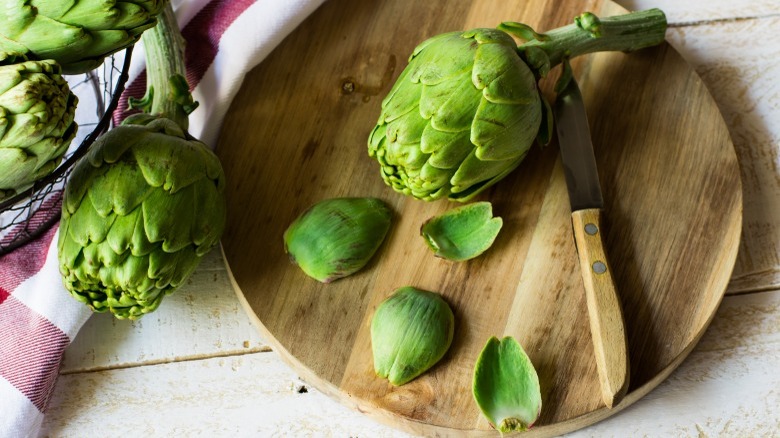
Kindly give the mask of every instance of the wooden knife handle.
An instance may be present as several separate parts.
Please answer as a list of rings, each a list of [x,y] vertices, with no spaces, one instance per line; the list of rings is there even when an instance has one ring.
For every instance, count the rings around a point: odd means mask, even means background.
[[[602,398],[609,409],[621,400],[627,391],[629,376],[627,342],[621,306],[603,244],[601,229],[601,209],[585,209],[572,212],[573,228],[585,291],[596,361],[602,394]]]

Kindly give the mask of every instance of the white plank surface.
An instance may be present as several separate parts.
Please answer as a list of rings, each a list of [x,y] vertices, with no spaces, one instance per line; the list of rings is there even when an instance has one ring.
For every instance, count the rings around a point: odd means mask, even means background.
[[[620,0],[628,9],[664,8],[672,24],[667,38],[699,72],[721,109],[739,155],[745,193],[743,243],[730,292],[765,291],[726,297],[708,332],[690,356],[672,376],[642,400],[612,418],[573,434],[578,437],[610,436],[778,436],[780,393],[780,278],[780,108],[780,43],[776,43],[780,20],[780,0]],[[304,394],[296,392],[304,383],[264,343],[241,308],[228,281],[220,255],[216,250],[206,258],[187,286],[165,299],[159,310],[137,322],[116,321],[107,315],[93,315],[67,351],[60,377],[45,420],[43,434],[50,436],[320,436],[403,437],[407,435],[379,424],[331,400],[309,386]]]
[[[765,18],[674,28],[669,31],[668,39],[699,74],[717,103],[731,134],[740,164],[743,192],[743,235],[736,266],[729,288],[730,293],[780,288],[780,80],[780,44],[777,39],[777,33],[780,28],[780,15]]]
[[[671,26],[678,26],[715,20],[732,21],[749,18],[764,17],[775,15],[780,15],[780,1],[776,0],[640,0],[614,0],[619,4],[630,10],[641,10],[653,8],[659,8],[664,11]]]
[[[207,255],[184,287],[165,298],[158,310],[136,321],[117,320],[108,314],[95,314],[89,319],[65,354],[60,372],[64,373],[151,364],[208,357],[264,351],[268,349],[237,300],[227,275],[219,247]]]
[[[328,436],[403,437],[408,435],[379,424],[331,400],[313,388],[306,386],[308,392],[298,393],[304,384],[274,351],[250,354],[64,375],[60,377],[44,425],[45,435],[68,437],[99,436]],[[713,323],[696,349],[673,375],[647,396],[621,413],[571,435],[578,437],[635,436],[771,436],[780,430],[780,374],[776,371],[780,358],[780,291],[726,297]]]

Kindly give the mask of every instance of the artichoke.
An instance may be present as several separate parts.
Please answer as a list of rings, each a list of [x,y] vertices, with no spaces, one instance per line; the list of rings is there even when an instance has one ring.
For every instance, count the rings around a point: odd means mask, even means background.
[[[64,194],[58,246],[60,270],[67,288],[72,295],[98,312],[109,310],[119,318],[136,318],[157,308],[164,296],[183,283],[195,268],[202,257],[217,244],[225,225],[224,174],[218,158],[202,143],[190,137],[173,120],[138,114],[100,137],[74,168]]]
[[[0,7],[0,61],[10,59],[19,53],[35,59],[53,59],[60,63],[66,74],[84,73],[100,65],[105,57],[137,42],[143,32],[156,24],[156,17],[167,0],[2,0]]]
[[[67,83],[61,75],[60,67],[52,60],[46,61],[23,61],[16,64],[0,66],[0,200],[28,187],[36,180],[54,170],[60,162],[77,130],[77,124],[73,121],[78,98],[71,92]]]
[[[573,24],[540,35],[521,23],[502,23],[498,29],[483,28],[434,36],[420,44],[413,52],[406,67],[382,103],[381,115],[368,140],[368,154],[379,162],[384,182],[398,192],[425,200],[433,200],[445,197],[458,201],[467,201],[504,177],[519,165],[536,139],[545,144],[550,139],[552,127],[549,106],[540,94],[537,81],[549,72],[550,68],[578,55],[605,50],[629,51],[661,43],[664,39],[666,20],[662,11],[655,9],[602,20],[588,12],[576,18]],[[530,41],[518,47],[511,35]]]
[[[197,105],[193,102],[184,76],[183,43],[171,6],[167,4],[158,24],[143,36],[149,69],[160,74],[149,76],[146,102],[156,112],[136,114],[100,137],[76,164],[64,191],[58,246],[59,267],[66,287],[73,296],[98,312],[110,311],[118,318],[137,318],[156,309],[165,295],[171,293],[189,277],[205,254],[217,245],[225,226],[224,174],[218,158],[207,146],[187,133],[188,115]]]

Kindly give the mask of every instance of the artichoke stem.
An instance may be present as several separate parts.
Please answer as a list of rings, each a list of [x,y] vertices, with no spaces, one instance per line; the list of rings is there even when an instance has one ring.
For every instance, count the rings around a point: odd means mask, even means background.
[[[174,121],[186,131],[188,127],[188,116],[198,104],[193,101],[186,78],[186,69],[184,60],[185,48],[185,41],[181,34],[170,2],[169,1],[159,15],[157,25],[143,33],[142,40],[146,53],[147,69],[147,95],[142,99],[136,101],[136,106],[150,114],[163,116]]]
[[[575,23],[545,33],[546,39],[535,39],[519,46],[518,51],[523,55],[528,53],[528,49],[541,49],[549,59],[549,66],[553,67],[568,59],[581,55],[602,51],[621,51],[626,52],[656,45],[664,41],[667,24],[666,15],[659,9],[651,9],[613,17],[599,18],[591,13],[585,13],[575,18]]]

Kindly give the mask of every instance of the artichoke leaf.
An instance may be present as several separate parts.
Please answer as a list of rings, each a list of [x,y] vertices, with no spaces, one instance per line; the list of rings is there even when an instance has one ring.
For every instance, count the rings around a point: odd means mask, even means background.
[[[482,190],[492,185],[507,175],[517,167],[526,155],[522,155],[518,158],[501,161],[481,161],[472,153],[463,163],[455,174],[451,179],[452,189],[450,198],[463,202],[467,201]]]
[[[202,256],[212,248],[217,245],[226,225],[226,214],[221,215],[208,218],[203,215],[195,214],[190,237],[196,248],[196,252],[198,256]],[[195,193],[195,204],[193,211],[198,212],[213,208],[217,211],[226,211],[226,203],[218,184],[211,180],[204,179],[192,185],[192,189]]]
[[[463,37],[472,38],[482,45],[491,44],[496,44],[505,46],[510,48],[515,49],[516,45],[513,39],[506,33],[500,30],[491,28],[478,28],[463,32]]]
[[[533,74],[524,62],[517,55],[514,48],[496,44],[483,44],[478,47],[475,57],[472,73],[472,81],[483,93],[484,97],[494,103],[509,103],[528,104],[536,101],[536,82]]]
[[[429,161],[432,166],[442,169],[456,169],[463,161],[467,156],[473,152],[474,146],[471,142],[469,136],[469,131],[467,130],[456,133],[442,133],[431,128],[432,131],[441,133],[435,136],[431,142],[438,141],[442,143],[440,147],[432,153]]]
[[[172,252],[180,250],[191,244],[190,230],[193,226],[195,216],[202,212],[194,211],[195,202],[192,186],[188,187],[177,192],[177,196],[171,196],[160,188],[153,190],[147,198],[143,201],[142,206],[144,225],[144,229],[150,242],[161,242],[163,251]]]
[[[415,110],[410,112],[388,123],[386,130],[386,137],[390,143],[397,143],[407,145],[420,143],[420,139],[427,123]]]
[[[113,212],[120,216],[125,216],[140,206],[144,200],[149,196],[153,188],[147,184],[143,174],[138,167],[127,162],[121,161],[112,166],[104,173],[95,177],[93,181],[93,189],[89,191],[90,200],[100,216],[104,217]]]
[[[482,92],[471,83],[471,76],[469,70],[460,75],[460,79],[450,93],[427,105],[436,107],[430,120],[431,125],[437,130],[454,132],[458,132],[470,128],[480,103]]]
[[[387,95],[382,102],[382,111],[380,117],[380,121],[387,123],[417,108],[422,89],[421,85],[410,81],[408,77],[411,69],[407,67],[403,71]]]
[[[0,174],[0,188],[5,189],[5,188],[12,189],[16,187],[18,182],[34,171],[37,161],[34,156],[29,155],[19,148],[0,148],[0,161],[9,171]]]
[[[146,236],[141,208],[137,208],[125,215],[117,216],[106,238],[107,243],[110,245],[114,252],[118,254],[123,253],[129,250],[130,254],[139,257],[149,254],[157,245],[153,244]]]
[[[92,242],[100,242],[104,241],[116,217],[115,215],[101,216],[94,207],[90,198],[86,197],[82,201],[80,206],[69,218],[71,222],[68,231],[72,239],[83,246],[87,246]]]
[[[469,204],[449,210],[442,214],[428,219],[421,228],[421,233],[426,243],[436,256],[442,258],[453,261],[463,261],[472,259],[480,255],[492,246],[503,224],[501,217],[493,217],[491,202],[484,201]]]
[[[57,17],[58,21],[72,25],[97,30],[123,29],[128,30],[138,27],[151,27],[149,22],[150,16],[149,10],[139,4],[119,0],[103,1],[99,7],[95,7],[96,2],[82,0],[67,2],[39,2],[42,6],[37,6],[40,14],[51,17]],[[160,3],[158,2],[146,2],[150,3]]]
[[[419,181],[415,185],[425,191],[433,192],[443,187],[449,183],[451,177],[454,173],[454,170],[435,168],[430,161],[425,163],[421,169],[418,177]]]
[[[388,379],[391,384],[398,386],[406,384],[428,370],[442,358],[451,345],[454,332],[454,315],[450,307],[439,294],[407,286],[398,289],[378,306],[371,320],[371,341],[375,373],[379,376]]]
[[[480,160],[487,161],[507,160],[523,156],[536,138],[541,122],[541,106],[538,93],[533,103],[516,105],[496,104],[484,99],[477,112],[471,131],[471,141],[477,146],[476,155]]]
[[[471,56],[464,56],[463,52],[473,52],[475,44],[472,39],[463,37],[461,32],[452,32],[438,38],[418,52],[410,61],[407,68],[411,69],[409,76],[410,81],[416,83],[422,83],[426,85],[433,85],[453,76],[457,73],[470,70],[472,62]]]
[[[506,337],[499,341],[495,336],[488,340],[476,363],[473,378],[473,396],[482,413],[501,434],[526,430],[531,427],[540,414],[542,402],[538,375],[530,359],[517,341],[511,337]]]

